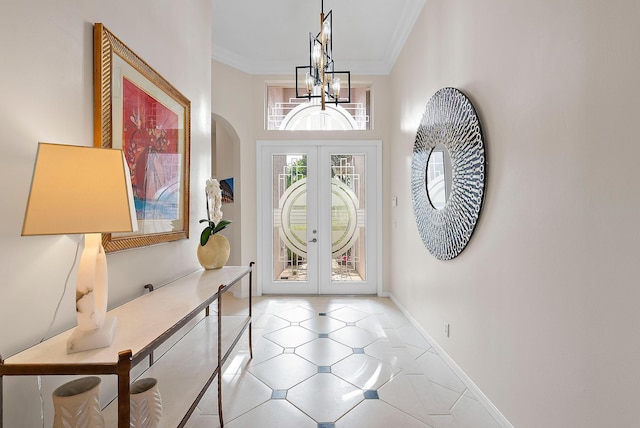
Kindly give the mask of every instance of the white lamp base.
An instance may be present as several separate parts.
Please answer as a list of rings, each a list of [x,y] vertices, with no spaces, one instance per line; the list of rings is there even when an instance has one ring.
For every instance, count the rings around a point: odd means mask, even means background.
[[[117,326],[117,318],[113,317],[107,317],[102,328],[88,331],[83,331],[76,328],[67,341],[67,354],[100,348],[109,347],[113,340]]]

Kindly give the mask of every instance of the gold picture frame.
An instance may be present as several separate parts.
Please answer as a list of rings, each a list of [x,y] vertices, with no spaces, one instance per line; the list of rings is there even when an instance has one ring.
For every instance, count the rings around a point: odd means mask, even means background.
[[[139,230],[135,232],[116,234],[103,233],[103,244],[106,253],[189,238],[190,108],[190,101],[99,22],[94,27],[94,146],[123,149],[130,169]]]

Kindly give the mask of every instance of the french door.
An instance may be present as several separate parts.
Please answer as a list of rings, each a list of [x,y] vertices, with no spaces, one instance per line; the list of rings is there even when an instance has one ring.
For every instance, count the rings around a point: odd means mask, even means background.
[[[259,141],[257,149],[258,172],[259,254],[260,289],[262,293],[303,294],[374,294],[379,291],[380,249],[379,243],[380,229],[380,142],[302,142],[292,143]]]

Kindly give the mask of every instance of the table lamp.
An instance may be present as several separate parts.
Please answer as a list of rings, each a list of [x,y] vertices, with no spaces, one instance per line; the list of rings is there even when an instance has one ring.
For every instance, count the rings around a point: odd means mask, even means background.
[[[105,252],[102,243],[102,233],[127,232],[138,230],[129,170],[122,150],[43,143],[39,143],[30,192],[22,232],[22,236],[39,235],[84,234],[84,247],[79,263],[76,290],[77,327],[67,341],[67,353],[77,352],[111,346],[117,325],[116,317],[106,318],[108,294],[107,268]]]

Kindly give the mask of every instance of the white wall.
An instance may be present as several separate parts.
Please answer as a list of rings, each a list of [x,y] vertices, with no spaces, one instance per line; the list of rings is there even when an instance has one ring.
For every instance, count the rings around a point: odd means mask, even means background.
[[[38,342],[46,332],[74,257],[78,236],[41,237],[20,237],[38,141],[93,146],[93,43],[93,22],[101,22],[170,82],[191,101],[191,239],[116,253],[108,254],[110,285],[109,307],[116,306],[141,294],[145,283],[161,285],[199,267],[195,251],[200,230],[197,221],[206,212],[202,188],[210,166],[211,70],[211,3],[203,0],[185,2],[140,0],[135,2],[127,1],[66,0],[50,1],[25,0],[3,3],[0,15],[0,138],[0,174],[2,205],[0,228],[0,352],[4,358]],[[20,381],[14,378],[5,381],[5,427],[41,426],[39,404],[35,377]],[[75,273],[74,269],[51,335],[75,326]],[[45,392],[61,378],[45,379]],[[50,412],[50,391],[43,397]]]
[[[256,216],[255,203],[252,204],[251,195],[255,193],[255,170],[255,150],[251,150],[251,142],[253,138],[253,130],[249,124],[252,120],[251,112],[254,101],[251,97],[251,80],[250,76],[213,60],[212,65],[211,85],[212,95],[212,111],[216,118],[220,118],[219,122],[224,124],[225,131],[232,136],[235,145],[239,139],[239,147],[233,147],[237,152],[238,163],[234,154],[233,171],[228,171],[234,178],[234,223],[227,227],[234,235],[233,243],[240,246],[239,250],[235,248],[231,250],[237,255],[240,250],[240,256],[235,261],[242,266],[256,261],[255,251],[251,251],[255,246],[256,229],[254,225]],[[242,294],[248,295],[248,280],[243,280],[242,285]],[[225,154],[217,153],[217,156],[225,158]]]
[[[476,383],[515,427],[638,427],[637,400],[640,310],[639,261],[638,255],[640,204],[638,197],[637,159],[640,155],[637,127],[640,66],[640,2],[621,0],[605,3],[595,0],[544,0],[533,2],[454,0],[429,0],[392,72],[393,124],[390,176],[400,204],[390,214],[399,226],[392,231],[391,272],[393,294]],[[468,94],[480,115],[487,144],[488,176],[485,201],[477,229],[465,251],[453,261],[441,262],[431,256],[420,241],[411,206],[410,163],[415,133],[427,101],[440,87],[453,86]],[[444,338],[443,322],[451,323],[451,338]]]

